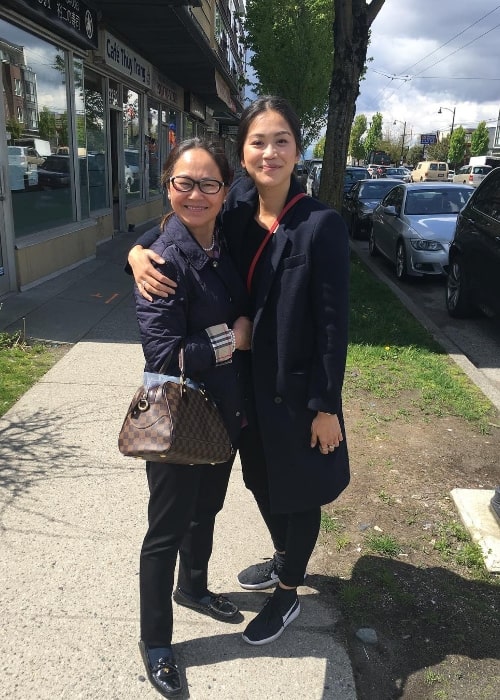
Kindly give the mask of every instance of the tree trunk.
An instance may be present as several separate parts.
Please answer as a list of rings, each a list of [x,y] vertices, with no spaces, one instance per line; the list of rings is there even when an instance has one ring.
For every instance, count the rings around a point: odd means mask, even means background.
[[[370,26],[386,0],[372,0],[369,4],[364,0],[334,0],[335,14],[333,25],[334,59],[331,84],[329,94],[329,108],[319,198],[324,202],[340,211],[343,191],[343,177],[345,169],[351,128],[354,120],[356,100],[359,94],[359,81],[365,66]]]

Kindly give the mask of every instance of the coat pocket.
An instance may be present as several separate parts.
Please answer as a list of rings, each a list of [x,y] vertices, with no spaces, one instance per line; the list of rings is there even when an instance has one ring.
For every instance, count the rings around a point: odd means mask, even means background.
[[[293,256],[283,259],[283,269],[289,269],[304,265],[305,265],[306,261],[306,254],[301,254],[299,255]]]

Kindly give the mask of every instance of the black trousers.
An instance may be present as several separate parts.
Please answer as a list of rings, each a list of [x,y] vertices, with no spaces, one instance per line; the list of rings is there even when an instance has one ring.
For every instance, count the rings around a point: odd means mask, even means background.
[[[234,458],[225,464],[192,466],[147,462],[146,470],[150,494],[148,509],[149,527],[143,542],[140,557],[140,597],[141,639],[149,646],[171,646],[173,624],[172,595],[176,562],[179,553],[178,586],[191,595],[200,597],[206,594],[208,563],[212,552],[215,518],[223,505]]]
[[[296,587],[303,583],[308,563],[318,537],[321,520],[321,506],[304,511],[287,513],[273,513],[271,507],[268,480],[268,469],[259,430],[251,423],[242,430],[239,448],[243,477],[246,486],[253,494],[261,514],[268,528],[275,550],[279,552],[285,552],[285,562],[280,574],[280,581],[287,586]]]

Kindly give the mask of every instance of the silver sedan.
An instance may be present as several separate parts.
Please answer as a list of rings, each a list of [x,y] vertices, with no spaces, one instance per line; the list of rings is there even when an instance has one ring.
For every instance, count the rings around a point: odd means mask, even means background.
[[[373,222],[369,238],[369,250],[372,257],[380,253],[395,264],[396,276],[401,279],[411,276],[438,275],[446,274],[449,248],[454,234],[457,214],[466,203],[474,190],[471,186],[439,183],[401,183],[389,192],[373,212]]]

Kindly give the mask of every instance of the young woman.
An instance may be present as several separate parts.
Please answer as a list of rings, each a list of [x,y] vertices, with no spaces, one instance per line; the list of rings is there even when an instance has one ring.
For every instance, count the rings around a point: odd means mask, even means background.
[[[203,383],[217,403],[234,444],[238,438],[242,421],[242,395],[237,378],[240,350],[249,350],[251,323],[244,315],[247,307],[246,292],[216,227],[216,218],[222,206],[230,178],[230,169],[222,150],[193,138],[175,147],[170,154],[161,181],[167,189],[173,212],[164,219],[153,249],[164,261],[158,269],[177,283],[177,293],[166,298],[157,297],[150,304],[136,290],[136,307],[147,371],[179,375],[178,354],[180,346],[184,346],[186,374],[192,380]],[[149,526],[142,547],[140,561],[141,653],[151,684],[166,697],[176,696],[182,689],[181,677],[172,652],[172,596],[175,566],[178,554],[180,558],[177,586],[173,594],[175,601],[221,620],[232,620],[238,615],[238,608],[227,598],[208,591],[207,570],[212,547],[215,518],[223,505],[233,459],[224,464],[192,466],[147,462],[146,470],[150,494],[148,509]]]
[[[245,412],[248,425],[243,429],[239,446],[245,484],[253,493],[271,536],[276,553],[267,564],[256,564],[238,574],[239,585],[248,590],[277,586],[262,610],[247,626],[242,639],[257,646],[277,639],[301,611],[296,588],[303,582],[308,562],[319,533],[321,506],[334,500],[349,483],[349,466],[341,399],[347,349],[349,262],[347,229],[339,214],[310,197],[299,197],[302,189],[292,173],[301,151],[301,131],[297,117],[285,99],[269,96],[259,98],[243,112],[237,139],[239,158],[248,175],[235,183],[228,194],[221,218],[230,253],[250,293],[253,324],[252,347],[252,380],[246,389]],[[151,252],[135,246],[128,257],[136,280],[147,280],[147,299],[156,294],[176,296],[175,284],[159,275],[149,260],[160,262]],[[152,239],[146,235],[138,243],[149,246]]]

